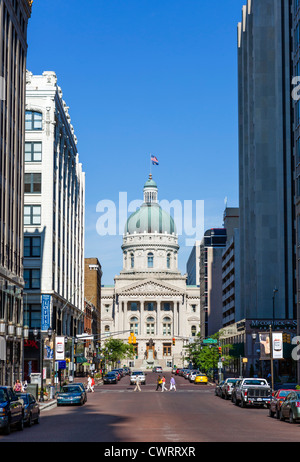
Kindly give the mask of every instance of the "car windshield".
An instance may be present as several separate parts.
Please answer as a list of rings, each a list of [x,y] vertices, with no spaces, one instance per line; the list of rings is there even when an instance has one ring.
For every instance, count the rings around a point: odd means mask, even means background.
[[[80,387],[76,386],[64,386],[62,392],[64,393],[68,393],[81,392],[81,391]]]
[[[291,394],[291,390],[281,390],[278,395],[280,397],[284,397],[288,395],[290,392]]]
[[[143,372],[138,371],[140,372],[136,371],[132,373],[134,374],[132,375],[143,375]]]
[[[0,401],[6,401],[6,397],[4,391],[5,390],[0,389]]]
[[[266,385],[266,382],[263,380],[245,380],[244,383],[244,385]]]
[[[231,379],[227,380],[227,383],[237,383],[238,380],[236,379],[237,380]]]
[[[108,371],[107,376],[116,376],[116,373],[114,372],[109,372]]]
[[[29,401],[29,396],[28,394],[24,394],[23,392],[23,394],[17,393],[18,398],[22,399],[24,402],[25,403],[27,404]]]

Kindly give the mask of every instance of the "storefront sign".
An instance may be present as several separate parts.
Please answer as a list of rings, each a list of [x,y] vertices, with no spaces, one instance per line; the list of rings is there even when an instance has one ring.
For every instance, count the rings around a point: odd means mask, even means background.
[[[50,327],[50,319],[51,299],[51,295],[47,295],[43,294],[42,297],[41,316],[41,331],[47,331]]]

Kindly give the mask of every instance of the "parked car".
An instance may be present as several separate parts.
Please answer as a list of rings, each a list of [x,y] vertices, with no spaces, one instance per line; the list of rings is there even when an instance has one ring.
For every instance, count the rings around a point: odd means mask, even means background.
[[[224,382],[221,391],[221,397],[226,400],[231,399],[233,387],[240,379],[236,378],[226,378]]]
[[[18,397],[14,391],[12,387],[6,386],[0,386],[0,427],[4,432],[7,436],[10,432],[12,426],[16,426],[20,430],[22,431],[24,427],[24,406],[22,401]]]
[[[204,374],[199,374],[195,376],[194,384],[199,384],[199,383],[203,384],[207,384],[208,382],[208,377]]]
[[[276,418],[279,419],[280,417],[280,409],[283,402],[286,397],[293,391],[292,389],[288,390],[284,389],[280,389],[276,391],[272,397],[271,404],[270,402],[269,415],[270,417],[274,417],[276,414]]]
[[[21,401],[23,402],[24,408],[24,424],[30,427],[31,427],[33,423],[39,424],[40,420],[40,408],[38,403],[33,395],[29,393],[17,392],[16,393],[16,394]]]
[[[153,368],[153,372],[160,373],[164,372],[163,371],[161,366],[156,366]]]
[[[280,412],[280,420],[282,420],[289,419],[290,424],[291,423],[295,423],[297,419],[298,421],[300,418],[300,391],[297,391],[293,390],[293,391],[289,393],[282,403],[281,405]]]
[[[133,371],[130,378],[130,384],[132,385],[136,383],[136,378],[139,377],[140,383],[141,384],[145,385],[146,383],[146,377],[144,372],[140,371]]]
[[[118,382],[118,378],[116,373],[112,372],[108,372],[103,378],[103,383],[106,384],[116,383],[115,384]]]
[[[87,400],[86,386],[83,384],[85,383],[77,382],[73,384],[76,385],[77,385],[81,387],[84,393],[85,403]]]
[[[195,370],[193,371],[191,371],[188,376],[188,381],[189,379],[190,383],[193,383],[197,375],[201,373],[200,372],[198,369],[197,371]]]
[[[70,385],[71,384],[67,385],[63,385],[61,392],[58,393],[57,398],[57,406],[66,405],[72,405],[76,404],[79,405],[83,405],[85,402],[85,398],[84,393],[85,393],[79,385],[74,384]]]
[[[269,407],[271,401],[272,395],[271,389],[266,379],[262,378],[244,378],[237,381],[232,391],[232,401],[235,405],[239,405],[242,407],[246,407],[247,405],[258,406],[256,405],[262,406],[266,405]]]
[[[115,373],[117,377],[118,380],[120,380],[122,376],[119,369],[113,369],[111,372]]]
[[[215,395],[220,397],[221,395],[222,389],[223,383],[224,385],[224,380],[222,381],[218,384],[216,385],[215,390]]]

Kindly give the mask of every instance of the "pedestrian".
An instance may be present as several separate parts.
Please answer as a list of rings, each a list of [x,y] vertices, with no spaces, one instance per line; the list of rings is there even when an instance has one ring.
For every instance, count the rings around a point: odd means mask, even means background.
[[[165,375],[164,377],[163,375],[162,382],[162,391],[161,389],[162,393],[164,391],[168,391],[168,390],[165,385],[166,383]]]
[[[175,392],[176,390],[176,385],[174,377],[172,376],[170,380],[170,386],[169,390],[170,392],[173,388]]]
[[[14,386],[14,391],[17,392],[21,392],[23,391],[21,382],[19,382],[21,381],[17,379],[17,380]]]
[[[140,379],[137,375],[136,380],[136,385],[134,389],[134,391],[141,391],[140,384]]]
[[[162,388],[162,380],[160,376],[160,374],[157,379],[157,384],[156,391],[160,390],[158,389],[161,388]]]
[[[94,392],[95,381],[93,376],[91,379],[91,391]]]
[[[92,392],[92,380],[90,376],[91,375],[88,375],[87,390],[88,392]]]

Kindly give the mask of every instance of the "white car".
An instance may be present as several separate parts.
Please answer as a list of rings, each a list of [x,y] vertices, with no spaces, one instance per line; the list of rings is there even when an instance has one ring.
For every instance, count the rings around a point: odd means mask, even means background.
[[[133,371],[130,377],[130,384],[132,385],[136,383],[136,378],[139,377],[140,383],[141,384],[145,385],[146,383],[146,377],[144,372],[142,371]]]

